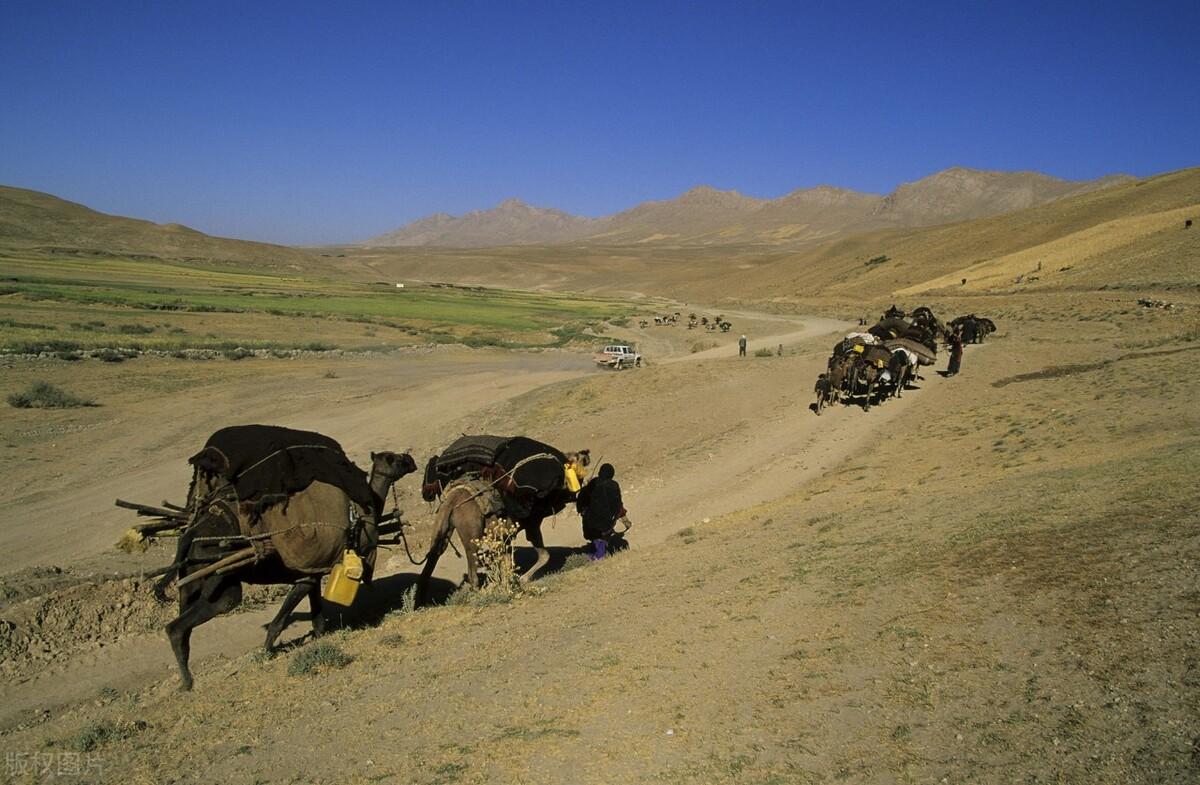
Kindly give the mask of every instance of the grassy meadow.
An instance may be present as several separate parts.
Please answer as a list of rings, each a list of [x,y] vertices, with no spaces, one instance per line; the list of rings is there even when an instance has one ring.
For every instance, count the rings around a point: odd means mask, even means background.
[[[0,257],[0,352],[16,353],[88,351],[102,348],[148,350],[260,348],[355,349],[387,348],[421,342],[461,342],[470,345],[519,346],[554,346],[589,338],[605,320],[626,317],[633,309],[619,299],[435,284],[410,284],[401,289],[392,282],[373,283],[318,277],[280,275],[177,263],[160,259],[64,256],[50,260],[31,254]]]

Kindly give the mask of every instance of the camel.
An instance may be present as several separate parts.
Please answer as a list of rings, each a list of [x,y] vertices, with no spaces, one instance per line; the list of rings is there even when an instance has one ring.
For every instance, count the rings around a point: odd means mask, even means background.
[[[241,539],[240,509],[231,484],[199,502],[192,523],[180,540],[174,569],[179,581],[179,616],[165,627],[180,670],[182,690],[191,690],[194,681],[188,665],[191,633],[196,627],[235,608],[242,599],[242,584],[293,584],[274,619],[267,625],[265,648],[268,652],[290,621],[291,612],[306,594],[309,598],[314,636],[324,632],[320,591],[320,578],[331,570],[347,545],[367,555],[367,570],[372,562],[378,533],[375,525],[358,528],[356,543],[338,539],[328,557],[311,570],[299,570],[287,566],[278,551],[268,552],[264,559],[252,553],[238,561],[238,553],[230,554],[228,545],[215,538]],[[342,488],[318,480],[289,496],[284,504],[268,508],[262,515],[270,530],[279,531],[282,526],[328,521],[342,527],[352,520],[352,511],[372,516],[376,526],[389,489],[398,480],[418,468],[408,453],[371,453],[372,467],[368,482],[375,509],[362,511]],[[228,568],[188,579],[188,575],[213,568],[214,559],[229,563]]]
[[[478,543],[496,513],[493,507],[501,502],[491,496],[497,493],[484,481],[454,481],[443,491],[441,503],[436,514],[433,536],[417,586],[415,604],[419,607],[426,603],[429,583],[438,560],[456,531],[468,566],[464,584],[476,589],[479,584],[477,563]],[[518,578],[522,584],[528,583],[549,562],[549,552],[546,548],[540,527],[545,518],[555,514],[566,506],[566,497],[550,501],[536,501],[529,515],[514,521],[537,553],[536,562]]]

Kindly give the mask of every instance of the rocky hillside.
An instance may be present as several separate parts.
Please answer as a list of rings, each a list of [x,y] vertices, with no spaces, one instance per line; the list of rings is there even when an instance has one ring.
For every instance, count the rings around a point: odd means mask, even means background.
[[[1006,173],[953,168],[901,186],[885,197],[826,185],[797,190],[776,199],[762,199],[700,185],[670,200],[648,201],[614,215],[591,219],[572,215],[557,210],[533,207],[513,198],[490,210],[477,211],[458,217],[439,213],[362,243],[374,247],[401,246],[466,247],[576,243],[624,245],[646,243],[697,245],[748,244],[787,245],[876,229],[920,227],[1003,214],[1131,180],[1119,175],[1088,181],[1068,181],[1033,172]]]

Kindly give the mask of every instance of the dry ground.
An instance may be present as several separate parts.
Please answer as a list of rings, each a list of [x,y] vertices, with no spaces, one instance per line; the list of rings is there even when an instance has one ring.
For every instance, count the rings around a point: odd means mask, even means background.
[[[21,765],[83,766],[82,781],[487,783],[1194,782],[1200,779],[1200,543],[1197,528],[1200,413],[1193,378],[1200,350],[1195,296],[1171,312],[1138,308],[1135,294],[1056,293],[939,299],[939,312],[993,315],[1001,332],[985,345],[968,347],[962,374],[951,380],[929,373],[919,389],[869,412],[839,406],[818,418],[807,409],[813,379],[828,353],[830,323],[755,322],[752,336],[786,335],[784,356],[736,358],[729,345],[694,358],[682,328],[649,328],[664,350],[641,372],[599,373],[567,353],[505,355],[453,350],[379,358],[206,367],[192,374],[143,362],[89,376],[81,390],[107,404],[97,410],[5,414],[0,462],[4,585],[12,594],[0,607],[11,642],[30,618],[60,633],[45,653],[5,650],[6,778],[47,782]],[[251,651],[265,607],[199,629],[196,692],[177,694],[165,640],[145,632],[162,621],[135,582],[103,581],[95,572],[161,563],[161,552],[133,561],[104,554],[126,520],[107,507],[117,495],[148,501],[183,493],[189,449],[221,424],[263,419],[327,431],[362,459],[367,449],[413,447],[420,458],[462,430],[525,432],[567,448],[585,446],[617,465],[633,519],[630,550],[604,562],[551,575],[510,604],[403,611],[399,597],[413,570],[400,554],[369,598],[372,611],[328,640],[355,659],[343,668],[288,675],[302,649],[266,660]],[[580,541],[577,517],[564,513],[548,530],[558,564]],[[400,502],[414,521],[429,523],[408,479]],[[18,387],[47,368],[7,367],[5,386]],[[73,624],[95,636],[88,646],[66,644]],[[456,579],[462,564],[448,553],[441,575]]]

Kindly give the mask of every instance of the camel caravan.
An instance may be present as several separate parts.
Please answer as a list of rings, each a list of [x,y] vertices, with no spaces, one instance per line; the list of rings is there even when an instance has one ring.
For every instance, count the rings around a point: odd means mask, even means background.
[[[395,482],[419,469],[409,453],[372,453],[370,474],[353,464],[336,441],[321,434],[274,426],[248,425],[220,429],[189,460],[194,473],[185,504],[155,507],[118,500],[117,505],[154,520],[134,527],[125,541],[178,536],[173,564],[152,574],[161,576],[154,590],[161,600],[172,582],[178,591],[179,614],[166,628],[185,691],[194,685],[188,662],[192,630],[241,604],[243,583],[292,586],[266,631],[265,649],[271,652],[301,599],[309,597],[313,635],[324,633],[323,605],[351,606],[360,585],[371,583],[378,546],[408,543],[399,511],[383,512]],[[541,521],[578,501],[591,457],[588,450],[566,453],[530,438],[483,436],[463,436],[427,462],[422,488],[423,499],[440,502],[435,515],[435,530],[416,591],[417,606],[428,600],[428,584],[439,557],[456,531],[467,562],[466,586],[480,586],[476,550],[486,531],[508,520],[511,533],[523,530],[537,554],[537,562],[519,578],[527,582],[550,561],[541,533]],[[609,548],[623,547],[622,537],[631,525],[620,507],[621,531],[615,524],[600,534]]]
[[[720,314],[712,317],[704,315],[699,315],[693,312],[689,314],[685,327],[690,330],[701,329],[711,332],[719,331],[725,333],[729,333],[733,325]],[[653,316],[653,324],[657,326],[671,326],[679,323],[682,316],[679,311],[672,314]],[[644,329],[651,325],[647,318],[641,318],[638,323],[640,328]]]
[[[972,314],[958,317],[947,324],[940,321],[929,307],[917,307],[910,315],[893,305],[882,316],[876,324],[861,332],[851,332],[834,346],[826,371],[819,375],[814,387],[817,399],[811,408],[818,416],[826,406],[839,402],[850,404],[857,402],[865,410],[892,397],[898,398],[917,381],[921,379],[920,368],[936,364],[939,342],[944,348],[963,343],[979,343],[997,327],[992,320]],[[952,358],[952,374],[957,368],[957,362]]]
[[[428,602],[430,581],[440,557],[456,533],[466,562],[463,586],[477,590],[481,582],[480,547],[484,539],[499,540],[513,571],[511,540],[521,530],[536,553],[536,561],[519,576],[519,583],[528,582],[550,562],[541,529],[543,521],[574,504],[583,517],[583,529],[596,557],[625,546],[623,536],[630,526],[610,464],[601,465],[596,477],[584,485],[591,459],[588,449],[567,452],[523,436],[462,435],[426,462],[421,485],[422,499],[437,504],[429,548],[421,561],[411,557],[401,513],[395,507],[394,484],[419,469],[410,453],[372,452],[369,473],[353,463],[336,440],[322,434],[268,425],[243,425],[218,429],[188,461],[194,472],[184,505],[149,506],[118,500],[117,505],[154,519],[127,532],[126,545],[163,537],[178,537],[173,563],[151,575],[161,576],[154,590],[161,599],[173,583],[178,593],[179,614],[166,628],[184,689],[191,689],[190,642],[193,629],[241,604],[243,583],[291,586],[266,630],[265,649],[272,650],[300,601],[308,597],[314,636],[325,631],[324,605],[351,606],[361,585],[371,583],[379,545],[403,545],[413,564],[422,567],[415,589],[414,605]],[[827,370],[817,379],[815,412],[834,402],[872,404],[903,392],[925,367],[935,363],[939,343],[979,342],[996,328],[992,321],[968,314],[945,325],[925,306],[908,315],[893,306],[868,330],[848,334],[834,348]],[[384,512],[390,493],[394,510]]]

